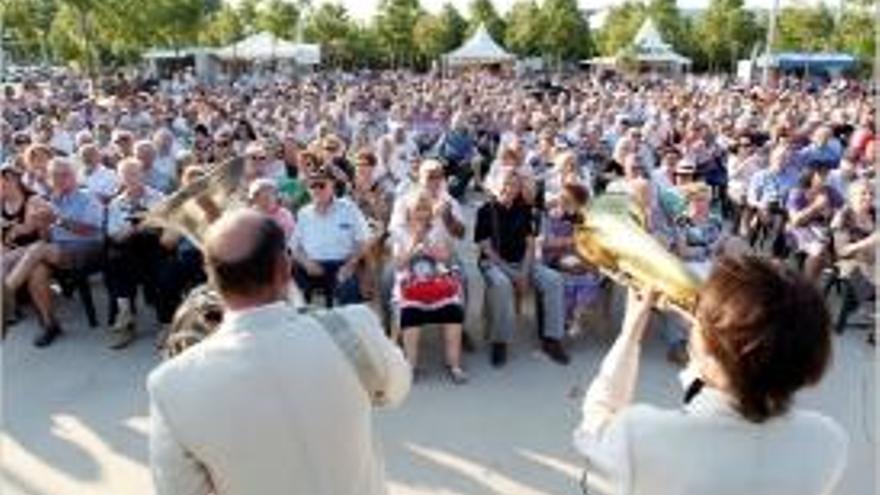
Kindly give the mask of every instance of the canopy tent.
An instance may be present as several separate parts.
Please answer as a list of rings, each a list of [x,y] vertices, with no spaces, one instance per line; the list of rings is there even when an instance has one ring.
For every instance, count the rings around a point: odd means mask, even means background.
[[[483,24],[480,25],[472,36],[458,48],[444,55],[443,60],[450,66],[480,65],[513,62],[516,57],[508,52],[494,41]]]
[[[849,69],[855,66],[858,61],[854,56],[842,53],[789,53],[778,53],[770,56],[764,55],[758,58],[757,65],[762,68],[766,66],[783,70],[790,70],[805,69],[812,72],[822,70],[833,72],[837,72]]]
[[[676,66],[687,66],[691,64],[691,60],[675,52],[671,45],[665,42],[662,37],[650,16],[644,22],[635,36],[629,49],[634,57],[639,63],[650,64],[666,64]]]
[[[630,44],[618,52],[615,56],[607,57],[597,57],[581,62],[584,64],[599,68],[625,67],[631,65],[640,70],[671,70],[678,73],[691,65],[691,60],[675,52],[671,45],[665,42],[651,18],[647,18],[641,26]]]
[[[302,44],[294,43],[278,38],[267,32],[261,32],[248,37],[233,44],[216,50],[215,55],[223,59],[265,60],[280,59],[292,59],[303,65],[316,65],[320,63],[320,46],[315,44]]]

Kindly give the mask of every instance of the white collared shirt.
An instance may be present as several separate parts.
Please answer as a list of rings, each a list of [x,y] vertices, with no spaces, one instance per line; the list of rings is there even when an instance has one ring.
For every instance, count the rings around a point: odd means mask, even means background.
[[[297,216],[297,223],[292,242],[294,249],[301,249],[309,259],[319,261],[338,261],[345,260],[352,256],[369,237],[369,228],[365,218],[359,208],[347,198],[334,198],[327,211],[323,214],[318,212],[314,203],[310,203],[301,209]]]

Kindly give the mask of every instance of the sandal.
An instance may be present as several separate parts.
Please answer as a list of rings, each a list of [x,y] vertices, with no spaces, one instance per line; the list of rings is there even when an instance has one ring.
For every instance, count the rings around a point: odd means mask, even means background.
[[[469,379],[468,375],[464,371],[461,367],[456,366],[452,366],[446,365],[447,373],[452,382],[457,385],[462,385],[467,383]]]

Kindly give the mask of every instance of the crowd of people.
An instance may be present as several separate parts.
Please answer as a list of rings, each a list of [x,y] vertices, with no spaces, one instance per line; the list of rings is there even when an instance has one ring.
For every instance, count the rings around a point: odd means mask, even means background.
[[[69,75],[49,85],[32,83],[4,88],[1,127],[4,331],[32,305],[42,328],[34,343],[46,347],[63,332],[55,311],[56,284],[70,277],[102,273],[111,304],[110,347],[121,350],[137,337],[134,314],[139,291],[156,312],[157,328],[169,324],[186,293],[206,280],[200,248],[184,235],[143,223],[143,213],[175,192],[240,155],[246,166],[234,200],[272,217],[283,230],[292,259],[294,279],[308,302],[321,296],[328,306],[368,301],[387,316],[389,334],[399,341],[419,378],[419,330],[428,325],[441,325],[448,377],[457,384],[469,380],[461,356],[477,339],[464,325],[468,307],[483,306],[467,289],[477,279],[485,284],[490,361],[503,367],[525,297],[534,289],[541,349],[555,363],[567,365],[566,335],[579,332],[584,309],[600,300],[612,286],[576,249],[573,233],[583,209],[600,193],[627,194],[643,209],[648,231],[696,271],[707,276],[715,258],[738,243],[764,255],[794,262],[817,286],[830,276],[847,280],[843,303],[850,309],[867,308],[874,297],[875,197],[878,139],[870,90],[850,80],[817,87],[785,78],[774,88],[745,86],[714,78],[632,80],[570,74],[538,91],[517,80],[483,73],[444,78],[399,72],[325,73],[290,79],[248,75],[210,87],[183,73],[145,92],[128,82],[99,97],[90,96],[85,80]],[[685,332],[671,320],[663,329],[670,360],[682,364],[687,358]],[[209,216],[218,217],[226,205],[204,205]]]

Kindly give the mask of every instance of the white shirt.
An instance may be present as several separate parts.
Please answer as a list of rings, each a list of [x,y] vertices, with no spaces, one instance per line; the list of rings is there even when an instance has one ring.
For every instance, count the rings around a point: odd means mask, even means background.
[[[668,410],[645,405],[632,405],[639,364],[640,340],[629,332],[622,332],[605,358],[585,397],[582,408],[582,422],[574,433],[574,445],[587,459],[586,477],[589,493],[625,495],[830,495],[841,477],[846,463],[848,439],[845,432],[832,420],[817,413],[795,410],[761,424],[750,423],[736,411],[730,397],[706,386],[682,409]]]
[[[85,166],[80,167],[79,172],[79,183],[89,192],[97,196],[101,199],[107,198],[111,198],[116,195],[119,190],[120,184],[116,172],[103,165],[97,164],[90,173]]]
[[[136,200],[131,198],[128,194],[124,192],[112,200],[108,206],[107,219],[107,234],[115,239],[124,236],[132,230],[132,224],[129,220],[132,215],[143,213],[165,199],[162,193],[145,185],[142,196]]]
[[[337,261],[349,259],[369,237],[369,228],[365,218],[357,206],[347,198],[334,198],[327,211],[322,214],[317,211],[314,203],[308,204],[299,211],[297,218],[297,225],[293,238],[293,246],[303,250],[309,259],[319,261]]]
[[[381,451],[375,437],[371,411],[376,403],[367,392],[360,371],[324,325],[283,302],[228,314],[216,333],[155,369],[146,381],[151,403],[150,462],[157,495],[280,495],[284,494],[345,495],[382,495],[387,493]],[[352,332],[348,333],[380,383],[384,406],[392,407],[402,402],[410,389],[411,371],[400,350],[387,339],[377,316],[365,306],[357,305],[332,310]]]
[[[417,194],[420,189],[418,185],[413,184],[408,190],[402,192],[397,197],[393,205],[392,212],[389,220],[388,231],[391,236],[404,237],[407,235],[406,219],[406,208],[413,194]],[[449,203],[451,213],[459,223],[465,224],[464,215],[463,211],[459,202],[446,191],[440,192],[441,196],[437,202],[441,201]],[[440,222],[442,225],[442,218]]]

